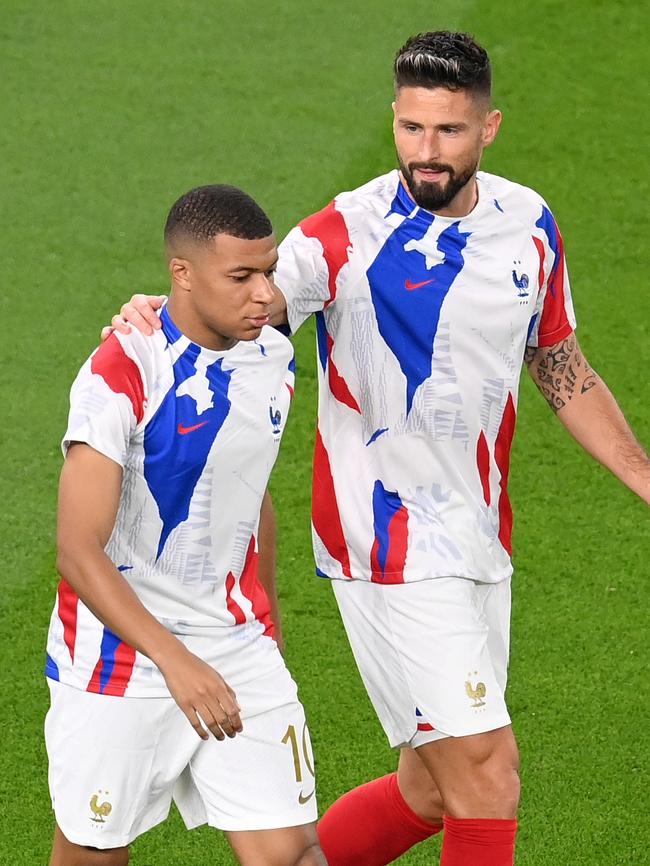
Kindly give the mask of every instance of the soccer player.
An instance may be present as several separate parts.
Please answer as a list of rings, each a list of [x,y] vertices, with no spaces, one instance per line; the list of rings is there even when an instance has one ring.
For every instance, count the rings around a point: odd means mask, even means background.
[[[554,412],[576,440],[644,500],[650,503],[650,463],[604,382],[590,366],[578,344],[562,238],[548,204],[534,190],[478,170],[483,149],[495,141],[502,115],[491,106],[491,69],[486,51],[465,33],[433,32],[411,37],[395,57],[394,131],[399,168],[335,198],[326,208],[302,221],[281,244],[273,322],[286,318],[294,331],[313,313],[316,318],[320,396],[314,467],[313,535],[317,572],[331,581],[359,670],[390,743],[400,748],[399,771],[350,791],[325,812],[318,833],[330,866],[379,866],[393,861],[414,844],[444,828],[442,866],[512,866],[519,790],[517,747],[504,697],[509,641],[512,512],[508,496],[509,453],[514,432],[520,371],[524,363]],[[146,331],[157,325],[153,309],[161,299],[136,296],[121,310],[126,319]]]
[[[257,575],[259,552],[268,557],[272,514],[265,491],[287,417],[294,381],[293,351],[287,338],[268,325],[277,255],[275,236],[267,216],[249,196],[234,187],[215,185],[191,190],[173,205],[164,230],[172,290],[155,337],[113,335],[86,361],[73,385],[59,500],[58,563],[61,579],[48,637],[47,673],[52,702],[45,724],[51,794],[57,823],[50,866],[122,866],[129,861],[128,845],[137,837],[166,818],[173,797],[188,827],[205,823],[223,829],[240,863],[246,866],[325,866],[316,833],[313,764],[304,712],[274,636],[269,597]],[[275,600],[268,560],[262,577]]]

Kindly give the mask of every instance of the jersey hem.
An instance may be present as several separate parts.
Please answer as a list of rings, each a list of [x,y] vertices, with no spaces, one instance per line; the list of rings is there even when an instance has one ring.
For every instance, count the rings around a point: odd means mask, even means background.
[[[543,336],[538,335],[537,347],[544,347],[551,346],[560,340],[567,338],[575,329],[573,325],[568,321],[566,324],[552,332],[542,335]]]
[[[44,671],[46,678],[65,686],[102,697],[137,698],[168,698],[174,700],[169,690],[163,687],[152,687],[142,691],[136,687],[135,689],[129,683],[126,688],[128,692],[121,695],[105,694],[101,692],[89,691],[87,685],[68,677],[59,668],[59,674],[58,678],[49,670]],[[90,676],[87,681],[90,682]]]
[[[508,567],[499,572],[495,576],[487,575],[479,575],[468,570],[457,570],[452,573],[448,571],[438,571],[416,576],[410,576],[406,579],[391,579],[377,572],[371,572],[367,575],[353,575],[348,577],[332,576],[316,566],[316,573],[319,577],[330,580],[338,580],[344,583],[354,580],[362,580],[380,585],[399,585],[420,582],[426,580],[453,577],[472,580],[482,583],[499,583],[511,577],[514,569],[511,563]]]

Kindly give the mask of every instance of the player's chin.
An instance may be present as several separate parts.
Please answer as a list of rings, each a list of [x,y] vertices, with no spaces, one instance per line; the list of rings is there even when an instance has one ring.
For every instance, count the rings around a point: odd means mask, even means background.
[[[240,340],[248,341],[257,339],[260,335],[262,330],[269,322],[269,317],[265,316],[258,319],[247,319],[241,330],[241,332],[238,336],[239,341]]]

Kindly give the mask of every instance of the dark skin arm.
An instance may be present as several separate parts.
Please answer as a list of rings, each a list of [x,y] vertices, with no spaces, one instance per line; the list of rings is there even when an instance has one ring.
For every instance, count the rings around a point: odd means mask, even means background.
[[[258,550],[259,554],[258,569],[258,577],[268,596],[271,608],[271,617],[275,626],[275,638],[281,652],[284,647],[276,584],[276,521],[271,497],[267,489],[262,502],[258,535]]]
[[[585,357],[574,333],[554,345],[546,347],[527,347],[524,358],[531,376],[552,409],[569,432],[583,448],[648,504],[650,504],[650,458],[635,437],[615,399],[606,384],[592,368]]]
[[[231,737],[243,729],[235,693],[215,670],[192,653],[147,610],[131,587],[103,550],[112,532],[119,503],[123,468],[85,443],[73,443],[69,449],[60,478],[57,536],[57,569],[95,616],[124,641],[151,659],[161,671],[172,696],[202,739],[209,739],[201,719],[217,739],[224,739],[224,734]]]

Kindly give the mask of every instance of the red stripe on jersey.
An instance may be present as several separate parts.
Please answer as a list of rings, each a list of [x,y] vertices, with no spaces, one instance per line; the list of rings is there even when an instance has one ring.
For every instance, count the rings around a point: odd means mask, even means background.
[[[499,520],[499,540],[508,553],[512,554],[512,544],[511,540],[513,519],[512,509],[507,489],[510,459],[510,450],[514,433],[516,418],[516,413],[511,391],[509,393],[495,444],[495,461],[500,472],[500,491],[498,504]]]
[[[418,723],[417,726],[417,730],[425,732],[434,731],[435,729],[431,724],[427,723]]]
[[[386,573],[389,577],[389,583],[404,583],[404,570],[408,546],[408,509],[403,505],[392,517],[388,526],[389,546],[386,562]]]
[[[91,372],[102,377],[108,386],[114,393],[127,395],[132,405],[133,411],[138,423],[142,421],[144,414],[144,405],[145,399],[144,388],[140,372],[136,363],[126,355],[122,346],[114,333],[102,344],[92,357],[91,362]]]
[[[477,465],[486,504],[489,506],[491,501],[490,482],[490,456],[487,441],[483,431],[481,430],[477,443],[477,451],[476,455]]]
[[[544,299],[541,315],[537,342],[539,346],[551,345],[567,336],[571,333],[573,329],[568,319],[565,307],[565,293],[564,289],[566,268],[563,239],[556,223],[557,242],[558,252],[548,278],[547,290]]]
[[[544,266],[545,258],[545,249],[543,241],[539,238],[535,236],[531,236],[537,250],[540,262],[539,264],[538,279],[538,292],[542,290],[544,284],[545,274]]]
[[[335,207],[335,202],[333,201],[320,211],[306,218],[299,224],[303,234],[307,237],[318,238],[323,248],[323,253],[328,269],[328,277],[329,299],[325,306],[329,305],[335,298],[337,289],[336,282],[339,273],[344,264],[348,262],[348,249],[351,244],[346,223],[342,215]]]
[[[292,386],[285,382],[285,384],[290,394],[290,397],[293,398],[294,394],[294,388],[292,388]]]
[[[238,603],[233,599],[231,594],[236,582],[236,580],[232,572],[229,572],[226,579],[226,602],[227,608],[235,620],[235,624],[243,624],[246,620],[246,616]]]
[[[97,662],[90,680],[86,688],[87,692],[100,693],[100,681],[103,664],[103,660],[101,655]]]
[[[351,393],[345,380],[340,374],[333,361],[332,354],[334,343],[332,337],[327,332],[328,367],[328,381],[330,390],[332,394],[338,401],[343,403],[361,414],[360,408],[355,398]]]
[[[343,574],[351,578],[349,555],[342,527],[335,491],[328,454],[321,437],[320,431],[317,429],[314,454],[313,473],[312,517],[314,528],[330,555],[341,564]]]
[[[123,696],[131,676],[135,660],[135,652],[134,648],[124,642],[120,642],[115,650],[114,657],[114,665],[109,679],[103,691],[104,695]]]
[[[258,554],[255,550],[255,537],[251,536],[244,566],[240,580],[240,588],[244,596],[250,600],[253,613],[256,619],[263,624],[265,628],[264,634],[274,638],[275,626],[271,617],[270,602],[267,594],[258,577]]]
[[[79,599],[77,595],[67,582],[62,578],[59,583],[57,592],[58,596],[58,615],[63,625],[63,635],[64,641],[69,650],[71,661],[74,662],[74,658],[77,624],[77,612]]]

